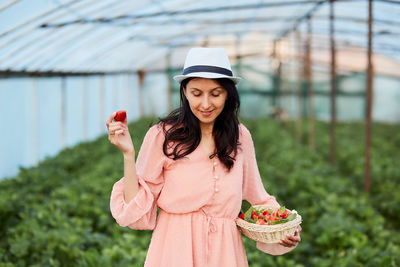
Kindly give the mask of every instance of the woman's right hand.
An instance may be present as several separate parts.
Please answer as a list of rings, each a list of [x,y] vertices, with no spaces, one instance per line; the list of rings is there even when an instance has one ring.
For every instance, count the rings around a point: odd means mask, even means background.
[[[120,149],[123,154],[129,154],[133,153],[134,154],[135,152],[132,140],[129,131],[127,123],[127,118],[122,122],[117,121],[113,123],[113,120],[116,114],[116,112],[114,112],[109,118],[106,123],[108,131],[108,137],[109,141],[119,149]]]

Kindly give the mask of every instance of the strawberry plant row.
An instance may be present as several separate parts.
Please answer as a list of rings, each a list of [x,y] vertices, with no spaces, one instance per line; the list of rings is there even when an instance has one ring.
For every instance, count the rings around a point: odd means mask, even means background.
[[[398,168],[400,161],[400,124],[394,124],[378,123],[376,122],[372,124],[371,157],[371,185],[370,200],[373,205],[386,219],[386,227],[392,229],[400,229],[400,223],[397,216],[400,212],[400,193],[393,188],[400,188],[400,168]],[[340,174],[350,180],[356,188],[361,192],[364,188],[365,158],[365,123],[342,123],[337,123],[336,132],[336,166]],[[329,161],[329,124],[324,122],[318,122],[316,125],[316,152],[320,155],[327,161]],[[306,128],[304,128],[303,137],[306,138],[308,133]],[[301,142],[305,143],[305,139]]]
[[[0,181],[0,266],[143,266],[152,231],[136,231],[118,226],[111,216],[109,209],[109,197],[113,183],[123,175],[123,160],[118,150],[109,144],[105,135],[92,142],[83,143],[63,151],[56,156],[45,160],[36,168],[22,169],[16,178]],[[385,227],[390,218],[377,209],[371,196],[360,192],[352,180],[338,167],[333,167],[328,164],[323,154],[311,151],[305,146],[296,142],[292,136],[275,121],[261,119],[243,121],[252,133],[261,175],[267,191],[276,196],[279,202],[290,209],[295,209],[302,215],[303,221],[302,241],[294,251],[283,256],[269,256],[257,250],[254,241],[244,237],[249,266],[396,266],[400,264],[400,236],[398,230]],[[129,125],[135,147],[139,147],[151,121],[157,121],[153,118],[145,118]]]

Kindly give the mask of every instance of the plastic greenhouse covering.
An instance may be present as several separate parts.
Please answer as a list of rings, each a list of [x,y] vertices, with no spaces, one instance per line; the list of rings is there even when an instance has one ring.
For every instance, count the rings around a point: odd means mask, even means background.
[[[303,35],[307,30],[306,15],[312,15],[312,31],[315,38],[311,44],[317,51],[329,48],[329,1],[214,1],[129,1],[85,0],[63,1],[59,0],[37,1],[4,1],[0,7],[0,70],[26,71],[115,72],[144,69],[149,70],[163,70],[170,66],[181,66],[184,59],[181,53],[189,47],[203,45],[207,42],[229,48],[231,56],[268,55],[266,51],[272,47],[273,42],[289,38],[294,28]],[[344,48],[351,49],[366,48],[368,33],[367,23],[368,15],[368,1],[336,1],[334,5],[335,21],[335,39],[338,49]],[[373,12],[373,46],[374,52],[394,60],[397,72],[400,59],[398,42],[400,35],[400,6],[398,1],[374,1]],[[167,66],[167,56],[173,57]]]
[[[94,138],[105,132],[104,120],[116,109],[127,109],[130,121],[145,115],[163,115],[179,104],[178,85],[170,78],[181,71],[188,48],[199,46],[224,47],[228,52],[235,74],[244,78],[238,87],[241,95],[241,115],[245,117],[268,116],[273,107],[280,106],[290,118],[295,118],[299,109],[296,98],[297,90],[304,90],[304,75],[305,55],[310,51],[311,78],[314,89],[314,110],[316,118],[326,120],[330,117],[329,101],[331,57],[331,20],[333,27],[333,37],[336,54],[337,116],[339,120],[361,120],[365,119],[368,36],[368,1],[315,1],[305,0],[265,1],[185,1],[181,0],[165,1],[55,0],[10,0],[0,2],[0,114],[6,114],[6,124],[14,124],[10,113],[22,119],[16,129],[27,134],[22,137],[23,141],[15,141],[16,136],[11,133],[0,144],[6,153],[1,153],[1,162],[10,162],[1,171],[0,176],[15,174],[18,165],[27,166],[58,152],[61,148]],[[374,0],[373,4],[372,39],[374,77],[373,84],[374,96],[372,116],[376,121],[400,122],[400,1]],[[22,157],[8,155],[15,149],[23,150]],[[300,108],[303,116],[307,116],[307,105],[304,101]],[[48,127],[47,121],[58,121]],[[331,3],[334,17],[330,20]]]
[[[157,265],[226,267],[231,266],[313,266],[400,266],[400,0],[38,0],[0,0],[0,267],[23,266],[147,266],[156,253]],[[241,130],[227,133],[226,128],[237,130],[234,118],[220,115],[234,89],[211,86],[216,81],[194,80],[189,85],[188,98],[191,110],[200,122],[188,138],[196,141],[186,152],[187,143],[175,148],[188,155],[176,162],[165,158],[159,145],[164,136],[149,128],[178,108],[185,99],[181,85],[172,78],[182,73],[187,53],[193,47],[223,47],[227,52],[234,76],[242,77],[237,86],[240,102],[238,117]],[[266,244],[246,234],[239,218],[265,238],[281,236],[272,231],[285,229],[285,238],[276,243]],[[120,132],[113,122],[115,111],[126,111],[128,131]],[[275,206],[275,199],[281,207],[279,212],[262,212],[257,204],[269,203]],[[225,169],[231,154],[235,168]],[[231,146],[237,133],[239,144]],[[225,155],[232,147],[239,148],[229,155]],[[284,207],[295,214],[282,213]]]

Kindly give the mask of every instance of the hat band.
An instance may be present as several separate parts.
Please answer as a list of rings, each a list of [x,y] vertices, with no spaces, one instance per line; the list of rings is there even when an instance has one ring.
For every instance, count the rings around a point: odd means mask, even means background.
[[[191,66],[183,70],[183,75],[186,75],[191,73],[204,72],[215,73],[233,77],[233,75],[232,71],[228,69],[214,66],[202,65],[194,65],[196,66]]]

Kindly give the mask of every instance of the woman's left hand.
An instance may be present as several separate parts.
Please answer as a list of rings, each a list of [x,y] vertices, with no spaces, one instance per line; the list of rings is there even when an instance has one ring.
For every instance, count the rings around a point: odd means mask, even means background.
[[[286,238],[279,241],[278,244],[279,244],[286,247],[292,247],[297,245],[301,240],[300,233],[302,229],[299,225],[294,234],[295,235],[290,235],[286,237]]]

